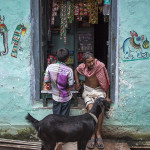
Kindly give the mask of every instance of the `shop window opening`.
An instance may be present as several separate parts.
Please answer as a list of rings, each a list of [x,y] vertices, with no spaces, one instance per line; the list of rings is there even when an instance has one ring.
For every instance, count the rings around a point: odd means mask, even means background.
[[[65,48],[69,49],[69,58],[66,64],[74,70],[82,61],[82,57],[83,53],[88,51],[94,54],[95,58],[96,58],[105,64],[107,69],[107,65],[108,45],[107,47],[109,22],[110,2],[107,6],[103,0],[92,1],[88,2],[83,0],[79,1],[63,1],[59,0],[59,1],[55,0],[51,1],[49,0],[41,1],[41,20],[42,32],[41,30],[42,37],[41,42],[47,45],[42,45],[41,62],[41,89],[42,91],[41,96],[43,100],[44,106],[48,106],[47,100],[51,99],[51,94],[48,94],[49,89],[50,91],[51,86],[43,82],[44,72],[47,66],[53,61],[57,61],[56,54],[57,49],[65,47]],[[82,88],[78,93],[73,96],[72,106],[77,107],[79,103],[77,98],[81,98]],[[85,80],[83,76],[80,76],[80,82],[82,86]],[[75,85],[72,90],[76,91],[75,90]],[[68,22],[66,24],[66,18]],[[67,19],[68,15],[70,17]]]

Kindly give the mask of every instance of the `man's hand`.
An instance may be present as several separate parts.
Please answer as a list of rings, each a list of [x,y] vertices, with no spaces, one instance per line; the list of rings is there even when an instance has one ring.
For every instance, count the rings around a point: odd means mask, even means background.
[[[75,88],[78,92],[79,91],[81,87],[80,86],[79,78],[79,74],[77,70],[75,70],[75,78],[76,84]]]
[[[109,102],[107,103],[111,103],[111,99],[108,97],[106,97],[106,100]]]
[[[79,91],[81,87],[80,84],[81,83],[76,83],[76,87],[75,87],[77,91]]]

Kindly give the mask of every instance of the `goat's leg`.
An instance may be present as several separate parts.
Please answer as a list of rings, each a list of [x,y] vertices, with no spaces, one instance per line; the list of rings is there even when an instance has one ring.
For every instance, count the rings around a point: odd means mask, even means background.
[[[81,140],[83,141],[78,141],[77,144],[78,150],[86,150],[86,145],[88,141],[89,140]]]
[[[48,150],[46,148],[47,146],[47,142],[43,141],[42,140],[41,150]]]
[[[49,143],[49,150],[54,150],[56,145],[56,142],[53,142],[53,141]]]
[[[82,143],[81,148],[82,150],[86,150],[86,146],[88,142],[88,140],[83,140]]]
[[[42,143],[41,150],[44,150],[44,145]]]
[[[78,141],[77,144],[77,148],[78,150],[82,150],[81,147],[82,144],[81,141]]]
[[[42,144],[41,150],[49,150],[49,146],[48,146],[47,142],[43,141]]]
[[[49,143],[44,141],[43,143],[42,141],[42,146],[41,150],[54,150],[56,145],[56,142],[52,141]]]

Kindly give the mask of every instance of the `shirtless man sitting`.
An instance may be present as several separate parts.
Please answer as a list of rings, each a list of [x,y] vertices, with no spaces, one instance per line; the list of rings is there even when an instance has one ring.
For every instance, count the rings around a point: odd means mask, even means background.
[[[85,76],[85,79],[84,90],[82,94],[82,96],[86,105],[86,107],[88,111],[89,112],[93,105],[94,101],[97,97],[101,97],[105,98],[108,102],[112,102],[111,101],[109,97],[109,90],[110,80],[106,69],[104,64],[95,58],[94,57],[92,53],[86,52],[85,54],[84,52],[82,59],[83,59],[83,63],[82,63],[76,68],[75,73],[76,86],[76,90],[79,90],[80,88],[79,78],[79,74],[81,74]],[[97,148],[102,149],[104,148],[104,146],[101,135],[101,130],[103,119],[103,114],[101,113],[98,119],[98,124],[96,133],[93,133],[93,134],[87,145],[88,148],[93,150],[96,144]]]

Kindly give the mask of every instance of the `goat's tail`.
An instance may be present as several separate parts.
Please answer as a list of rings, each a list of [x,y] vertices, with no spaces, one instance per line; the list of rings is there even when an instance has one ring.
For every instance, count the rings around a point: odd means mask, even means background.
[[[34,126],[37,131],[38,131],[39,125],[39,121],[34,118],[28,113],[28,115],[26,117],[27,120]]]

